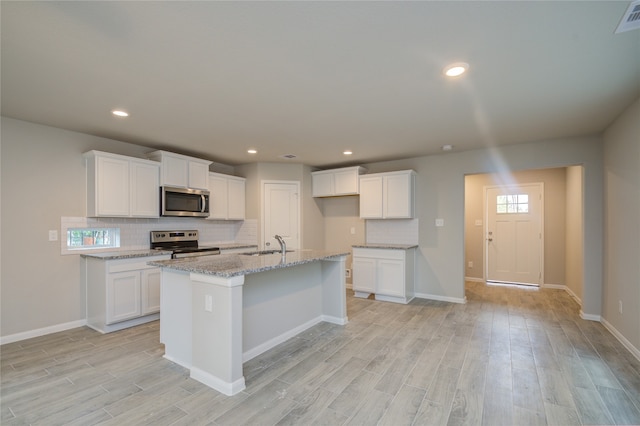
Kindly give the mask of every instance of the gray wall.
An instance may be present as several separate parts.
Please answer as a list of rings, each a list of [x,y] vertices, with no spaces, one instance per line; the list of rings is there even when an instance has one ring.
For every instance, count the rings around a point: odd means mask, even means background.
[[[565,211],[566,185],[566,172],[565,168],[547,169],[510,172],[507,182],[519,184],[543,182],[544,186],[544,284],[565,285],[565,229],[566,215]],[[497,174],[478,174],[465,176],[465,264],[467,277],[484,279],[483,257],[484,245],[484,226],[475,226],[475,219],[483,219],[484,199],[484,187],[505,184],[504,176]],[[468,267],[468,261],[473,261],[473,268]]]
[[[94,149],[143,158],[148,148],[111,140],[10,119],[3,117],[1,122],[2,154],[1,176],[2,196],[1,224],[2,228],[1,315],[0,332],[2,336],[85,319],[85,293],[80,281],[80,263],[78,255],[61,256],[60,241],[48,242],[48,230],[60,230],[61,216],[84,216],[86,208],[85,168],[82,153]]]
[[[583,296],[583,263],[584,239],[583,184],[583,168],[580,166],[571,166],[566,169],[566,220],[565,269],[565,285],[581,304]]]
[[[533,169],[554,168],[580,164],[584,165],[584,226],[588,231],[585,236],[585,246],[583,310],[586,314],[599,316],[601,312],[602,297],[603,233],[603,200],[602,141],[599,136],[545,141],[507,146],[499,149],[489,147],[484,149],[386,162],[365,164],[370,173],[408,169],[417,171],[416,211],[420,222],[418,257],[416,267],[416,293],[431,295],[459,300],[464,300],[464,184],[465,174],[495,173]],[[434,222],[436,218],[443,218],[446,226],[436,228]]]
[[[603,319],[610,324],[640,351],[640,127],[640,100],[638,100],[609,127],[604,136],[605,208],[605,254]],[[618,309],[618,301],[624,302],[622,315]],[[589,224],[585,222],[585,228],[589,235]]]

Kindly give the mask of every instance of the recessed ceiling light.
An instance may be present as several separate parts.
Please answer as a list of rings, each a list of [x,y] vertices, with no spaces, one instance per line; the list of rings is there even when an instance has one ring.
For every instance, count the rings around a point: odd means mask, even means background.
[[[443,145],[442,148],[443,151],[451,151],[453,149],[453,145],[447,144],[448,145]]]
[[[346,150],[342,153],[345,155],[351,155],[354,153],[350,150]]]
[[[258,151],[254,149],[250,149],[246,151],[250,154],[256,154],[257,152]]]
[[[125,111],[121,110],[114,110],[113,109],[112,114],[119,117],[128,117],[129,115],[130,114]]]
[[[451,77],[456,77],[461,75],[465,73],[469,68],[469,64],[462,62],[457,62],[459,63],[454,63],[447,66],[443,71],[446,76]]]

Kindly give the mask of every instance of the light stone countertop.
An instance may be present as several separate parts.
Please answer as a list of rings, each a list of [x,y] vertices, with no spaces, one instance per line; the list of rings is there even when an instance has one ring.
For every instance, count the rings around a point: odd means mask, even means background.
[[[259,256],[251,256],[239,254],[221,254],[221,255],[147,262],[149,265],[162,267],[175,270],[216,276],[226,278],[243,275],[253,274],[270,270],[295,266],[307,263],[349,255],[349,252],[316,250],[295,250],[288,253],[283,257],[281,253],[277,253]]]
[[[352,245],[353,248],[362,248],[385,249],[389,249],[406,250],[418,247],[418,245],[411,245],[395,244],[379,243],[374,244],[366,244]]]
[[[160,250],[144,249],[142,250],[128,250],[105,252],[91,253],[87,253],[81,254],[81,257],[94,258],[105,260],[112,260],[133,258],[166,255],[171,255],[173,251]]]

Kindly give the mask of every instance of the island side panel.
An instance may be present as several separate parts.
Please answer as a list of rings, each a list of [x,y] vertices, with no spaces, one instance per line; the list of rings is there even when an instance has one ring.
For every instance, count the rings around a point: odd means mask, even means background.
[[[321,262],[314,262],[288,268],[278,269],[245,276],[243,300],[243,319],[244,323],[243,332],[243,360],[246,361],[285,341],[299,333],[322,321],[322,271]]]
[[[165,345],[165,358],[187,368],[191,368],[192,358],[192,286],[189,273],[170,270],[163,268],[161,279],[161,300],[160,323],[160,342]]]
[[[246,388],[245,384],[242,365],[242,345],[243,323],[242,305],[244,276],[225,278],[195,273],[191,273],[192,293],[192,358],[191,377],[217,390],[226,395],[234,395]]]
[[[346,289],[345,268],[346,256],[340,256],[340,257],[322,260],[320,263],[322,268],[322,317],[323,321],[341,325],[345,325],[348,321],[346,303]]]

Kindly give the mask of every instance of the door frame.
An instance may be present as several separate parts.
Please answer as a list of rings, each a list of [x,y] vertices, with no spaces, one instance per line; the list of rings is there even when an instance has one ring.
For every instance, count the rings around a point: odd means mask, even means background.
[[[261,249],[265,249],[266,236],[265,235],[265,219],[266,214],[265,209],[265,187],[269,184],[295,184],[298,196],[297,199],[297,223],[298,245],[299,249],[303,247],[303,243],[301,231],[301,185],[300,181],[280,180],[260,180],[260,202],[261,216],[259,239],[260,237],[259,246]]]
[[[489,283],[488,270],[489,265],[488,252],[488,234],[489,230],[487,194],[490,189],[510,188],[528,186],[539,186],[541,198],[540,201],[540,251],[539,255],[540,263],[540,282],[538,287],[543,288],[545,281],[544,265],[545,243],[545,233],[544,220],[545,216],[544,203],[545,198],[544,187],[544,182],[524,182],[522,183],[517,183],[498,185],[491,185],[483,186],[483,269],[484,281]]]

